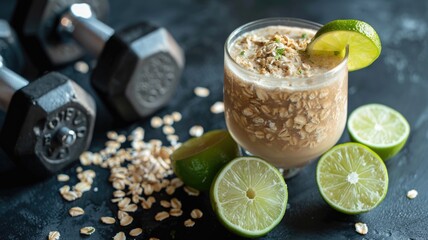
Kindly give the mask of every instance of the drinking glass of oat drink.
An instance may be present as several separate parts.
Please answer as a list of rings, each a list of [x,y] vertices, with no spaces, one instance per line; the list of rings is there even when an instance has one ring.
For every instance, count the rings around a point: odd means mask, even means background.
[[[240,145],[244,149],[252,154],[262,158],[279,168],[283,168],[285,177],[290,177],[296,173],[298,169],[315,159],[337,143],[343,132],[347,118],[348,54],[348,47],[344,47],[342,51],[334,51],[329,54],[308,54],[307,48],[317,31],[322,25],[305,20],[288,18],[270,18],[251,22],[240,27],[231,33],[225,44],[224,81],[224,94],[225,116],[227,127],[233,137]]]

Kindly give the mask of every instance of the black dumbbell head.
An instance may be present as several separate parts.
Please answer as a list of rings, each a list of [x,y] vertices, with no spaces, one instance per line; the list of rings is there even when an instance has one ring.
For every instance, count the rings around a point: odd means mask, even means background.
[[[100,56],[96,67],[93,72],[92,79],[92,84],[99,94],[116,114],[121,119],[128,121],[133,121],[150,115],[163,106],[171,99],[176,89],[179,82],[184,64],[184,56],[181,49],[167,30],[150,25],[147,23],[138,23],[114,34],[107,42]]]
[[[34,81],[18,91],[13,95],[0,136],[0,142],[5,151],[21,166],[25,167],[37,176],[45,176],[60,170],[78,158],[81,153],[88,148],[91,141],[95,118],[95,104],[92,98],[74,82],[59,73],[52,72]]]
[[[12,25],[17,32],[23,44],[31,58],[38,67],[42,69],[46,69],[67,64],[80,58],[85,54],[84,49],[74,41],[70,39],[63,39],[57,33],[57,25],[61,14],[67,10],[72,4],[84,2],[89,4],[99,19],[105,19],[108,11],[108,1],[106,0],[51,0],[19,0],[12,18]]]

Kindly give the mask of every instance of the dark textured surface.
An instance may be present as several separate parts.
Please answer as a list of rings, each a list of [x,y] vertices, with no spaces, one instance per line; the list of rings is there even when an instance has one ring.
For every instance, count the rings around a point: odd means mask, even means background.
[[[389,192],[384,202],[371,212],[355,216],[347,216],[334,211],[324,203],[317,189],[315,181],[315,162],[308,166],[296,177],[288,181],[290,206],[282,222],[263,239],[428,239],[428,181],[425,175],[428,170],[427,154],[428,128],[428,67],[428,22],[427,18],[428,2],[423,0],[415,1],[364,0],[360,1],[256,1],[252,0],[230,1],[185,0],[175,1],[116,1],[112,2],[110,24],[116,28],[140,20],[146,19],[167,27],[185,49],[187,62],[181,84],[174,99],[168,107],[159,112],[161,116],[176,110],[183,113],[184,119],[175,125],[181,140],[189,138],[187,131],[193,124],[202,124],[206,130],[225,127],[222,113],[214,116],[209,110],[211,104],[222,99],[223,57],[223,43],[230,32],[241,24],[260,18],[279,16],[298,17],[322,23],[339,18],[357,18],[369,22],[379,33],[383,46],[383,51],[379,59],[369,68],[349,74],[349,111],[363,104],[374,102],[386,104],[400,111],[410,122],[412,130],[407,144],[401,153],[387,163],[390,179]],[[120,228],[116,226],[110,226],[99,223],[99,216],[114,215],[118,209],[108,201],[113,191],[108,182],[108,171],[94,167],[97,173],[94,185],[100,191],[87,193],[80,199],[71,203],[62,200],[57,189],[62,185],[53,177],[41,182],[16,186],[15,181],[20,178],[19,173],[10,170],[1,172],[0,205],[0,239],[45,239],[50,230],[60,230],[63,239],[80,239],[79,228],[91,225],[98,229],[89,239],[110,239]],[[197,198],[186,197],[180,189],[186,213],[195,206],[201,208],[205,215],[193,228],[184,228],[182,224],[186,217],[170,219],[160,222],[153,221],[153,216],[159,208],[134,214],[135,221],[132,227],[142,226],[144,239],[153,236],[163,239],[212,239],[239,239],[222,227],[211,212],[207,194]],[[71,66],[60,70],[88,88],[88,75],[77,73]],[[151,129],[148,121],[142,121],[132,127],[140,125],[147,130],[146,138],[164,138],[160,131]],[[192,89],[197,86],[206,86],[212,91],[209,98],[195,98]],[[355,233],[353,224],[359,220],[368,224],[369,232],[365,237]],[[2,1],[0,7],[0,17],[9,18],[13,7],[12,1]],[[72,219],[67,212],[72,206],[80,206],[88,213],[83,216]],[[90,149],[95,151],[104,143],[102,127],[98,127],[99,132]],[[406,199],[406,192],[413,188],[419,190],[419,196],[413,200]],[[98,123],[105,122],[108,116],[101,105]],[[64,172],[72,176],[71,184],[76,181],[75,171],[76,166]],[[341,142],[349,140],[348,133],[344,132]],[[6,160],[5,155],[0,155],[1,160]],[[167,198],[163,192],[159,198]],[[4,161],[0,166],[6,168]]]

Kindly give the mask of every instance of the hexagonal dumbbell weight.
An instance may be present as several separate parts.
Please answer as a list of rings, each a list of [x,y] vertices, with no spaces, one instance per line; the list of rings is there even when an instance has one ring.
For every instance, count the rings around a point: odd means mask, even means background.
[[[95,118],[95,103],[91,96],[70,79],[58,73],[52,72],[30,83],[26,80],[5,66],[8,62],[0,56],[0,109],[7,112],[4,124],[0,133],[0,144],[7,154],[21,166],[25,167],[35,176],[45,176],[58,171],[62,169],[78,158],[82,152],[88,148],[92,138]],[[2,53],[8,56],[13,56],[20,53],[13,51],[19,48],[16,41],[8,42],[4,36],[11,37],[12,32],[6,21],[0,21],[0,33],[11,33],[9,34],[0,34],[0,43],[5,44],[12,43],[16,46],[10,46],[3,49]],[[11,64],[16,63],[12,60]]]
[[[52,8],[52,12],[46,13],[43,6],[52,1],[42,0],[26,1],[20,0],[14,16],[16,21],[15,25],[21,37],[30,47],[29,51],[35,61],[42,61],[34,48],[43,50],[48,53],[41,56],[48,57],[47,61],[51,64],[57,63],[54,58],[49,58],[51,52],[55,52],[57,45],[66,46],[70,44],[75,48],[77,42],[91,53],[98,57],[98,62],[93,72],[91,79],[92,84],[103,100],[110,108],[116,117],[126,121],[133,121],[150,115],[154,112],[167,104],[172,97],[178,84],[184,64],[184,56],[181,49],[167,30],[144,23],[129,27],[121,31],[117,32],[97,19],[95,10],[106,4],[104,1],[91,0],[86,3],[74,3],[76,0],[61,1],[60,7]],[[41,31],[47,26],[54,31]],[[30,42],[37,44],[37,46],[31,46]],[[44,17],[47,13],[51,17]],[[68,54],[68,50],[61,53]],[[39,31],[30,31],[37,28]]]

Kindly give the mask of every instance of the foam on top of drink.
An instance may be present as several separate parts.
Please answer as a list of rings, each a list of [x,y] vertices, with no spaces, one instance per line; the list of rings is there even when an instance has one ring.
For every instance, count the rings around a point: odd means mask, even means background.
[[[309,56],[305,51],[307,46],[315,34],[315,30],[295,27],[279,26],[270,26],[248,32],[237,38],[230,46],[229,51],[232,58],[238,65],[250,71],[270,77],[283,78],[290,78],[308,77],[331,70],[341,62],[342,58],[338,56],[330,55]]]

